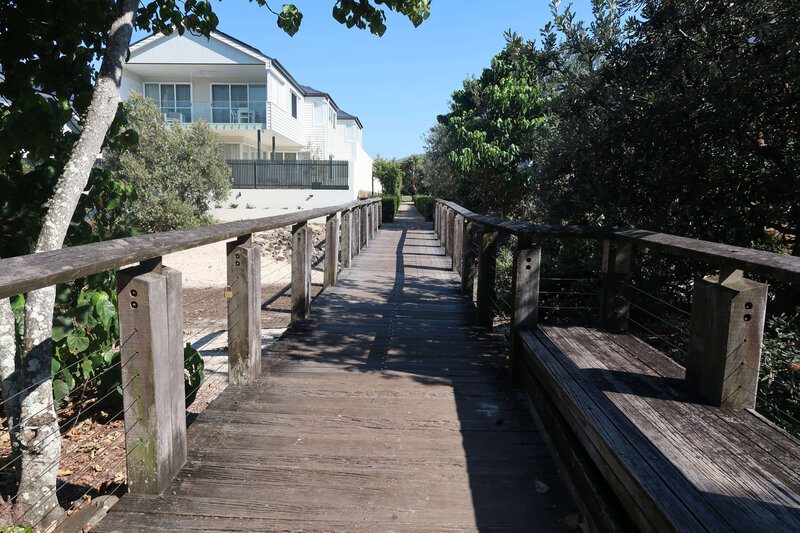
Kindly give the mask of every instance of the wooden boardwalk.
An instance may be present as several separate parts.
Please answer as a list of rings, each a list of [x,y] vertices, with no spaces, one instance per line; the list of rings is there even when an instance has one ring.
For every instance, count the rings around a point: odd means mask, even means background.
[[[434,234],[409,203],[403,205],[395,223],[386,224],[335,286],[315,301],[310,320],[294,325],[265,356],[263,374],[252,387],[229,388],[202,413],[188,430],[189,461],[162,496],[127,494],[93,531],[213,531],[560,531],[575,518],[575,508],[525,404],[509,387],[504,352],[497,339],[472,328],[473,304],[460,296],[458,281]]]

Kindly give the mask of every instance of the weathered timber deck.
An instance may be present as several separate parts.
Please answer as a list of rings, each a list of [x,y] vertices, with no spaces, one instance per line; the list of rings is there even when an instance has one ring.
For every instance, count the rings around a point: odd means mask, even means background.
[[[800,532],[800,449],[796,440],[752,411],[720,408],[700,404],[684,390],[684,368],[639,339],[629,335],[576,326],[543,326],[521,334],[525,347],[526,388],[535,397],[540,389],[577,437],[615,493],[638,529],[645,531]],[[549,408],[534,400],[541,414]]]
[[[126,494],[94,531],[213,531],[498,531],[567,530],[562,521],[576,510],[544,443],[519,396],[509,390],[504,351],[498,340],[471,327],[474,311],[471,303],[460,296],[458,281],[431,230],[410,205],[404,203],[395,223],[385,225],[339,282],[315,301],[310,320],[294,325],[264,357],[264,373],[251,387],[229,388],[202,413],[188,430],[189,461],[162,496]]]

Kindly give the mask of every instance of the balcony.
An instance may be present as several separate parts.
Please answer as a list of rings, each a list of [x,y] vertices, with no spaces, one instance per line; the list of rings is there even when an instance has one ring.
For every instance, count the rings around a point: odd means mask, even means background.
[[[161,107],[162,115],[166,121],[182,124],[189,124],[193,122],[204,121],[210,124],[213,129],[232,130],[271,130],[286,137],[290,140],[301,145],[305,142],[301,123],[288,112],[273,102],[259,101],[207,101],[194,100],[190,101],[162,101]]]
[[[335,160],[325,161],[281,161],[259,160],[226,160],[232,170],[231,183],[233,189],[305,189],[348,190],[348,162]]]

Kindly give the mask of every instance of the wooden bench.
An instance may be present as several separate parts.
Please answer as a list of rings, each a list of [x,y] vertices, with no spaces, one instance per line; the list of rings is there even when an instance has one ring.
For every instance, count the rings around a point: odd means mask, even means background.
[[[599,529],[625,529],[632,527],[646,531],[800,531],[800,442],[753,411],[716,408],[696,402],[684,391],[684,368],[633,336],[580,327],[541,326],[520,333],[522,358],[522,384],[551,433],[555,426],[562,432],[552,438]],[[603,506],[611,501],[616,510]]]

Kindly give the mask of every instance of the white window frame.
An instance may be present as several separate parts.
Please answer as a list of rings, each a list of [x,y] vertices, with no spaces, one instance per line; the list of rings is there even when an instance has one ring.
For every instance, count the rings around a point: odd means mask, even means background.
[[[193,122],[193,105],[194,101],[193,96],[193,83],[190,81],[167,81],[163,82],[151,81],[144,81],[142,84],[142,91],[144,96],[146,96],[146,85],[158,85],[159,100],[154,102],[158,107],[160,111],[166,118],[165,114],[162,110],[161,97],[161,85],[172,85],[175,96],[174,102],[176,103],[172,112],[177,112],[178,109],[189,109],[189,123]],[[189,106],[180,108],[177,106],[177,85],[187,85],[190,91],[189,98]]]
[[[345,123],[345,142],[356,142],[356,126],[354,122],[350,121]]]
[[[264,86],[265,98],[264,102],[265,108],[269,99],[269,88],[267,83],[244,83],[238,82],[216,83],[209,83],[210,111],[209,116],[214,124],[213,117],[214,109],[226,109],[223,107],[214,107],[213,92],[214,86],[228,86],[228,107],[229,115],[232,108],[231,91],[231,86],[235,85],[240,86],[247,86],[247,97],[248,109],[250,103],[254,101],[250,97],[251,86],[255,85]]]
[[[326,102],[317,100],[313,102],[313,109],[312,113],[313,117],[313,125],[318,126],[324,126],[324,122]],[[320,117],[317,116],[317,108],[321,108]]]

